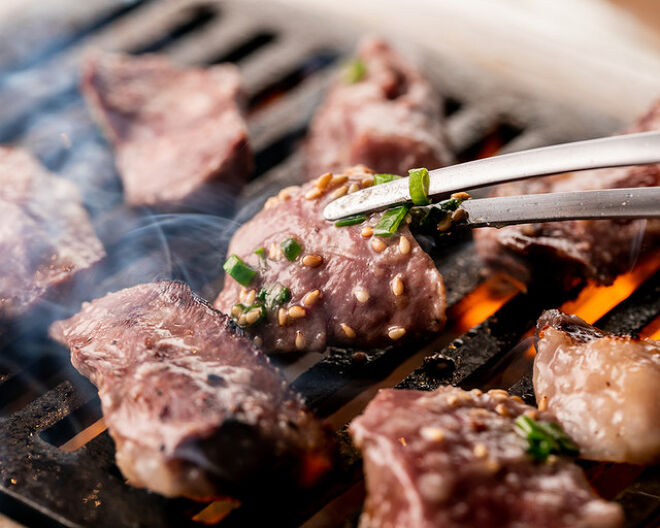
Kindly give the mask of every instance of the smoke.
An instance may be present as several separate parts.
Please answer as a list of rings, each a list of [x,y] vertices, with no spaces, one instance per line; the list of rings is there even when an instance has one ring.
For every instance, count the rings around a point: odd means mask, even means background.
[[[646,231],[647,223],[647,219],[643,219],[634,223],[639,227],[637,231],[631,240],[628,264],[628,269],[630,270],[634,268],[640,255]]]

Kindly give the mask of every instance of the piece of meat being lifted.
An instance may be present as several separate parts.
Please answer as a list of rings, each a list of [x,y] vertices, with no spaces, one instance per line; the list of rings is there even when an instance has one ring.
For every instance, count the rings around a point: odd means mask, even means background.
[[[476,230],[474,235],[479,254],[491,268],[503,270],[522,282],[527,283],[537,276],[545,280],[549,277],[565,278],[568,283],[575,277],[589,278],[605,284],[611,283],[617,275],[629,269],[634,262],[639,251],[646,252],[658,247],[660,239],[660,219],[643,220],[583,220],[545,223],[506,227],[499,229],[489,228]],[[654,186],[660,186],[660,164],[651,165],[583,171],[504,185],[497,188],[495,195],[508,195],[616,188]],[[628,133],[660,130],[660,99],[647,113],[628,129]]]
[[[367,497],[359,528],[470,528],[613,528],[623,526],[623,514],[619,505],[595,497],[580,468],[561,454],[573,444],[552,421],[552,416],[528,406],[501,390],[493,390],[486,394],[444,386],[433,392],[382,389],[363,413],[350,424],[350,433],[363,454],[366,479]],[[559,448],[552,455],[534,439],[547,438]]]
[[[402,338],[438,332],[445,322],[445,293],[442,278],[431,259],[416,242],[404,220],[391,236],[376,236],[375,232],[382,213],[368,215],[365,221],[341,227],[324,219],[322,213],[326,204],[337,197],[374,183],[370,169],[358,166],[336,175],[327,173],[301,187],[287,188],[267,201],[264,209],[237,231],[229,245],[229,273],[225,277],[224,287],[215,302],[216,308],[233,316],[250,334],[258,336],[266,352],[321,351],[328,345],[367,347],[386,346]]]
[[[332,444],[324,427],[315,419],[277,371],[229,319],[192,293],[186,285],[174,282],[158,282],[135,286],[87,303],[78,315],[51,325],[51,336],[70,347],[73,365],[98,387],[105,420],[116,445],[117,464],[131,485],[148,488],[169,497],[182,496],[200,500],[226,495],[240,498],[243,494],[263,491],[270,486],[311,485],[329,468]]]
[[[639,464],[652,464],[660,461],[660,342],[610,334],[599,330],[577,317],[564,314],[556,310],[545,311],[538,322],[533,381],[538,404],[556,416],[562,426],[580,446],[581,456],[588,459]]]
[[[248,142],[246,126],[240,111],[242,95],[238,70],[232,65],[221,65],[205,69],[176,67],[163,57],[152,55],[133,57],[127,55],[96,52],[87,57],[83,66],[81,87],[91,111],[115,149],[117,166],[123,181],[126,202],[132,205],[165,206],[212,206],[223,199],[223,193],[236,193],[246,181],[252,166],[252,157]]]
[[[48,172],[23,149],[0,146],[0,320],[12,320],[24,314],[46,297],[56,295],[56,289],[60,286],[66,286],[80,272],[91,267],[105,256],[105,252],[95,233],[75,185]]]
[[[326,171],[338,171],[361,162],[380,173],[407,174],[408,169],[419,167],[435,168],[448,164],[451,159],[442,122],[440,99],[430,84],[410,62],[397,54],[383,41],[369,37],[360,44],[356,57],[344,70],[314,118],[310,130],[307,152],[307,176],[311,179]]]

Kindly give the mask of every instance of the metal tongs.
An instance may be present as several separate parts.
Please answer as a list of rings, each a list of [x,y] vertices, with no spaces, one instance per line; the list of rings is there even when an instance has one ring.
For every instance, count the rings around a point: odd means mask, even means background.
[[[434,202],[449,198],[452,193],[539,176],[590,169],[660,163],[660,130],[562,144],[492,157],[430,171],[428,197]],[[581,219],[641,218],[660,217],[660,187],[643,187],[509,196],[466,200],[458,206],[465,211],[460,224],[466,227],[499,227],[516,224]],[[410,203],[409,178],[401,178],[344,196],[328,204],[323,212],[327,220],[335,220],[357,214],[380,210],[394,206]]]

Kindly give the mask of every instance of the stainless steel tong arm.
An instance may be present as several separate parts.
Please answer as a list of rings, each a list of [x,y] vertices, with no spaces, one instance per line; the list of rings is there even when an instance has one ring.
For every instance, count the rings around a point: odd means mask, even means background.
[[[660,130],[569,143],[522,151],[437,169],[430,171],[429,197],[437,199],[445,198],[453,192],[552,174],[589,169],[660,163]],[[393,205],[410,201],[408,177],[371,187],[340,198],[328,204],[324,211],[324,217],[330,221],[355,214],[383,209]]]

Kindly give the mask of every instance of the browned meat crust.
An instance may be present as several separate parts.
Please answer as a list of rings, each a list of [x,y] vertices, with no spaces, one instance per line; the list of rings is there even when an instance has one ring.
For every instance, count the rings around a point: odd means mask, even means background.
[[[286,486],[287,482],[309,485],[329,466],[330,444],[326,431],[306,409],[301,400],[289,387],[274,367],[230,321],[192,293],[187,286],[172,281],[140,285],[111,294],[86,304],[80,313],[70,319],[52,324],[51,336],[70,347],[74,366],[98,387],[105,419],[117,449],[117,464],[132,485],[148,488],[167,496],[185,496],[200,500],[223,495],[239,496],[249,490],[252,494],[270,485]]]
[[[77,273],[90,267],[104,257],[105,253],[102,245],[97,238],[87,213],[81,204],[80,196],[75,185],[48,172],[25,151],[17,148],[0,147],[0,319],[12,319],[22,315],[56,287],[66,285]]]
[[[660,221],[654,219],[646,221],[618,221],[612,220],[559,222],[507,227],[500,229],[482,229],[475,231],[475,238],[480,255],[492,268],[504,270],[523,282],[528,282],[535,276],[547,272],[551,275],[566,275],[589,278],[605,284],[611,283],[617,275],[629,269],[637,255],[641,243],[642,252],[657,248],[660,240]],[[633,167],[605,169],[572,173],[501,186],[495,194],[506,195],[614,188],[650,186],[660,186],[660,164]],[[660,100],[626,132],[632,133],[660,129]]]
[[[123,180],[126,201],[132,205],[194,204],[209,201],[208,191],[219,198],[221,190],[235,193],[247,179],[252,163],[246,128],[238,103],[242,95],[238,70],[233,65],[222,65],[205,69],[176,67],[163,58],[155,55],[132,57],[126,55],[97,52],[88,56],[83,67],[81,88],[96,119],[115,148],[117,165]]]
[[[378,221],[381,213],[374,214],[363,224],[344,227],[337,227],[323,218],[322,211],[326,204],[340,194],[373,182],[372,172],[360,166],[333,176],[329,173],[302,186],[285,189],[276,197],[270,198],[263,210],[236,232],[230,244],[228,253],[237,255],[259,272],[246,290],[231,277],[225,277],[224,287],[215,302],[216,308],[229,314],[236,303],[250,304],[261,287],[269,288],[278,283],[291,289],[291,299],[280,307],[269,311],[266,320],[247,331],[261,338],[265,351],[323,350],[328,345],[336,344],[370,347],[391,344],[403,336],[407,337],[439,331],[445,322],[445,294],[442,278],[430,258],[419,246],[407,227],[402,227],[396,235],[389,237],[368,236],[364,230]],[[302,247],[302,253],[292,263],[281,253],[280,244],[292,236]],[[264,261],[253,252],[262,246],[268,257]]]
[[[444,133],[439,97],[417,69],[410,65],[410,61],[399,56],[383,41],[371,38],[363,41],[358,49],[357,58],[365,67],[364,74],[357,82],[347,82],[345,78],[338,79],[312,122],[308,146],[308,178],[313,178],[326,171],[338,171],[358,163],[365,163],[377,172],[407,174],[408,169],[419,167],[435,168],[448,164],[451,158]]]
[[[660,341],[608,334],[595,328],[576,316],[570,316],[555,310],[545,311],[539,320],[536,345],[537,353],[534,364],[534,385],[537,402],[547,407],[563,427],[580,446],[581,456],[589,459],[640,464],[652,464],[660,461],[660,350]]]
[[[400,528],[526,528],[596,528],[611,528],[623,526],[623,516],[619,505],[596,498],[578,466],[561,457],[552,457],[536,464],[526,452],[527,442],[514,431],[514,419],[524,413],[542,420],[552,420],[550,416],[509,397],[505,391],[494,391],[484,394],[477,390],[468,392],[452,387],[442,387],[432,393],[401,390],[382,390],[368,406],[363,415],[353,421],[350,430],[356,443],[363,451],[368,496],[360,523],[361,528],[395,527]]]

